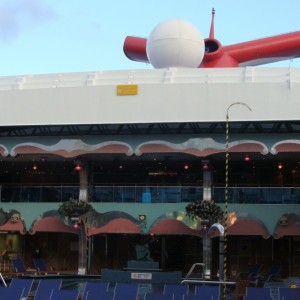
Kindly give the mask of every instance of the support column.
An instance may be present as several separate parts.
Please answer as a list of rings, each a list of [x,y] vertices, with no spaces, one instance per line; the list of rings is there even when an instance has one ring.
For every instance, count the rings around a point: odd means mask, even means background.
[[[78,256],[79,254],[78,261],[78,274],[83,275],[85,275],[87,272],[87,262],[88,254],[87,256],[88,250],[88,243],[87,234],[86,225],[83,219],[79,219],[78,225],[79,225],[78,231],[79,230],[78,234],[79,244],[79,251]]]
[[[79,195],[79,200],[83,201],[87,201],[89,200],[88,185],[89,172],[88,167],[88,163],[85,161],[77,161],[76,163],[78,167],[77,169],[79,174],[79,182],[80,186]]]

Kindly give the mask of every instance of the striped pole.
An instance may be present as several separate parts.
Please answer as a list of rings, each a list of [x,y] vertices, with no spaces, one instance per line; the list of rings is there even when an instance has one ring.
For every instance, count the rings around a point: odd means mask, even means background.
[[[225,184],[224,215],[224,259],[223,263],[224,267],[224,281],[226,282],[227,278],[227,268],[228,270],[227,261],[227,241],[228,219],[228,192],[229,170],[229,111],[232,106],[237,105],[243,105],[249,109],[251,112],[252,110],[251,109],[246,103],[242,102],[234,102],[227,108],[226,117],[226,151],[225,172]],[[226,300],[226,283],[223,286],[223,300]]]

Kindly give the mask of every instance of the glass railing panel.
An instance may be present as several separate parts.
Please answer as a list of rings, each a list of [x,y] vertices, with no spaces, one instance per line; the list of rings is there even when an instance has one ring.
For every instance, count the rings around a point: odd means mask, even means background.
[[[190,202],[199,200],[203,199],[203,189],[202,187],[190,186],[182,186],[181,189],[181,202]]]
[[[228,203],[236,203],[259,204],[291,204],[300,203],[300,187],[256,187],[228,187]],[[224,203],[225,195],[225,187],[214,187],[213,192],[216,203]]]
[[[78,199],[79,195],[79,186],[46,186],[48,187],[42,186],[35,187],[27,186],[9,187],[1,186],[1,202],[60,202],[67,201],[71,199]]]
[[[156,203],[171,203],[190,202],[203,199],[203,188],[192,186],[95,186],[89,190],[90,198],[93,202],[99,202]],[[8,186],[0,186],[0,192],[1,202],[62,202],[79,198],[79,186]],[[300,187],[228,187],[228,203],[267,204],[293,204],[300,203]],[[225,199],[225,187],[213,187],[213,200],[217,203],[224,203]]]
[[[113,202],[115,201],[114,196],[114,187],[112,186],[95,186],[94,188],[93,186],[92,193],[91,198],[92,198],[94,202]]]
[[[21,188],[20,186],[14,187],[10,187],[2,186],[1,189],[1,202],[20,202],[21,197]]]
[[[63,186],[59,187],[56,187],[61,190],[61,202],[63,202],[67,201],[71,199],[79,199],[79,187],[77,186]]]
[[[114,189],[114,202],[135,202],[136,200],[136,188],[133,186],[115,186]]]

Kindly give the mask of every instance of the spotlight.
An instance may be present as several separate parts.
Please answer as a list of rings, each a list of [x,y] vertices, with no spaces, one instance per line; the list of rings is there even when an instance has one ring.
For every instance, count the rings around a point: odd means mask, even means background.
[[[185,164],[184,167],[185,170],[188,170],[189,169],[189,165],[187,164]]]
[[[79,165],[81,164],[77,164],[74,169],[77,171],[79,171],[83,168]]]
[[[245,155],[244,160],[245,161],[250,161],[251,159],[249,155],[247,155],[249,154]]]
[[[203,171],[204,170],[208,170],[209,169],[209,165],[206,163],[205,162],[202,166]]]
[[[280,171],[283,167],[283,165],[280,161],[278,164],[278,168]]]

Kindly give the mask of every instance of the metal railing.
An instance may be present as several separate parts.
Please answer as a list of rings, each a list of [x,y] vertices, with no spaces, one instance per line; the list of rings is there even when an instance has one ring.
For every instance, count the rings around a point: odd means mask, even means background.
[[[197,186],[138,186],[121,186],[112,185],[108,186],[97,186],[89,187],[89,194],[91,202],[139,203],[185,203],[203,199],[203,187]],[[72,199],[79,199],[79,186],[6,186],[4,185],[0,187],[0,202],[63,202]],[[300,203],[300,187],[228,187],[228,203],[254,204],[295,204]],[[224,203],[224,199],[225,187],[213,187],[212,192],[213,198],[216,203]]]

